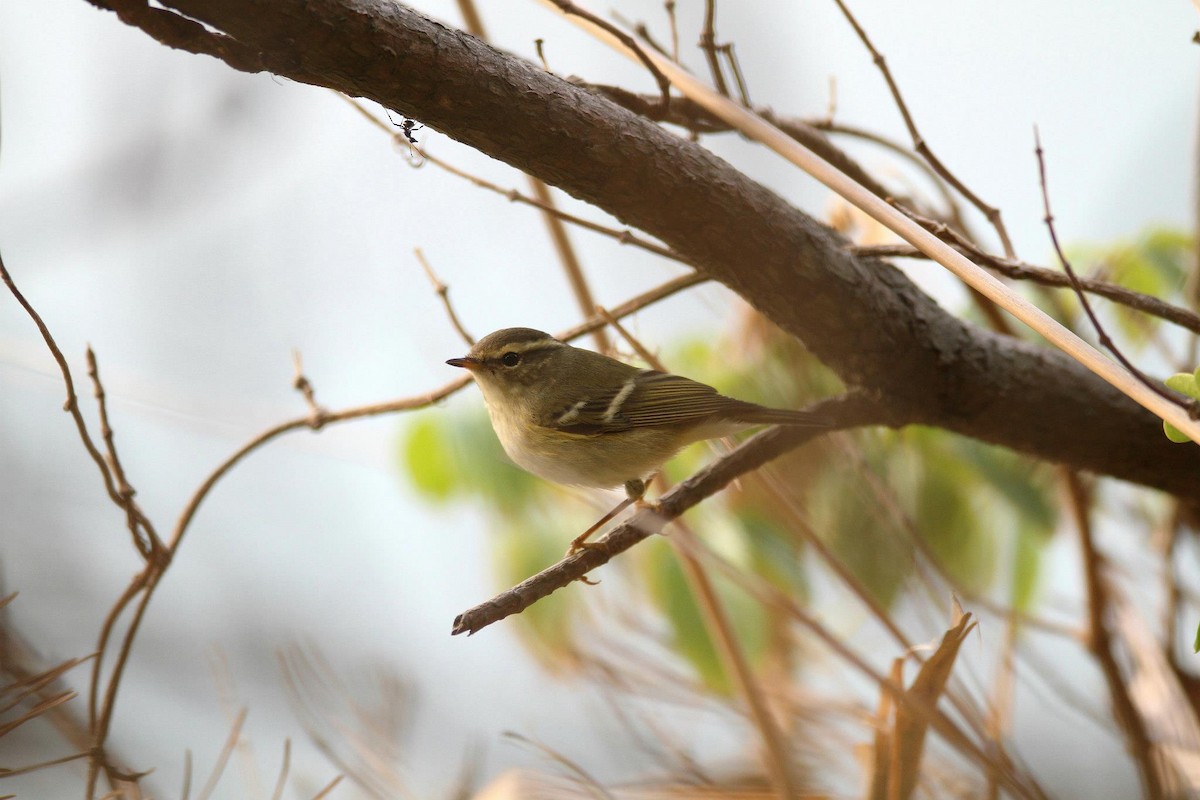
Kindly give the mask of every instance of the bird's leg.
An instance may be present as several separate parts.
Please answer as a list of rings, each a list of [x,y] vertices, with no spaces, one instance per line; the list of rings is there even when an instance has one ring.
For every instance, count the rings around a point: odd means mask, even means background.
[[[626,497],[610,511],[571,542],[566,554],[568,557],[581,550],[597,546],[596,543],[591,543],[587,541],[590,536],[619,514],[631,504],[641,501],[646,489],[645,482],[639,479],[635,479],[625,482]]]

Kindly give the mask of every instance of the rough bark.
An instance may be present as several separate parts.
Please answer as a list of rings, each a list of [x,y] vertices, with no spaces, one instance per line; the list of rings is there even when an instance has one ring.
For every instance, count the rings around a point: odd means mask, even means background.
[[[798,338],[849,384],[875,391],[888,400],[900,420],[933,425],[1053,461],[1162,489],[1192,501],[1200,501],[1200,447],[1167,443],[1157,419],[1059,352],[996,335],[952,317],[886,261],[850,255],[842,238],[704,149],[532,64],[388,0],[163,0],[161,4],[205,25],[134,0],[92,0],[172,46],[213,55],[244,71],[261,70],[373,100],[560,188],[663,240]]]

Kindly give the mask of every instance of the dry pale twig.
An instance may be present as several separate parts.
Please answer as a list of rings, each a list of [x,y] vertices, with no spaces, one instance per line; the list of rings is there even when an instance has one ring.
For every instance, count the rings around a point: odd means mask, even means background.
[[[291,745],[290,738],[284,738],[283,753],[280,770],[274,790],[271,796],[272,800],[282,800],[283,794],[286,784],[290,768],[291,754]]]
[[[298,349],[293,349],[292,353],[294,370],[293,388],[300,392],[309,408],[311,413],[311,424],[314,429],[319,429],[324,423],[324,419],[328,412],[315,401],[315,389],[303,370],[302,355]]]
[[[94,443],[80,410],[69,365],[42,318],[17,287],[0,256],[0,278],[37,327],[44,341],[59,367],[68,394],[64,409],[71,414],[84,447],[100,471],[105,488],[112,502],[127,512],[127,521],[134,520],[144,530],[153,531],[153,527],[133,502],[131,494],[123,495],[119,492],[110,466]],[[88,796],[93,796],[98,769],[102,766],[114,784],[126,779],[125,774],[110,763],[103,745],[111,712],[96,716],[97,690],[108,636],[116,612],[112,612],[103,626],[94,664],[89,695],[89,719],[93,738],[89,761]],[[168,565],[170,552],[161,547],[152,558],[146,559],[143,571],[135,578],[118,603],[121,607]],[[159,537],[147,535],[148,542],[156,542]],[[115,697],[115,685],[109,691],[110,697]],[[98,383],[98,374],[93,369],[94,379]]]
[[[749,107],[750,103],[748,88],[735,52],[735,48],[734,43],[730,42],[720,46],[720,51],[725,57],[729,64],[730,70],[733,75],[739,94],[739,99],[742,105]]]
[[[311,741],[339,771],[373,798],[411,798],[413,794],[406,785],[400,767],[404,729],[412,721],[410,695],[405,683],[387,671],[374,677],[378,691],[365,700],[357,699],[364,680],[343,681],[341,672],[332,666],[318,648],[293,645],[281,651],[278,657],[289,703]]]
[[[1110,600],[1108,583],[1104,574],[1105,560],[1096,547],[1088,510],[1090,503],[1085,489],[1078,473],[1067,471],[1065,475],[1075,526],[1079,538],[1088,616],[1086,646],[1098,663],[1109,691],[1113,713],[1124,735],[1127,748],[1134,760],[1146,797],[1163,797],[1161,779],[1153,753],[1153,745],[1116,659],[1114,638],[1109,627]]]
[[[328,796],[332,791],[335,788],[340,784],[344,777],[343,775],[338,775],[328,784],[313,797],[313,800],[322,800]]]
[[[238,713],[232,725],[224,745],[215,763],[208,779],[198,795],[196,800],[207,800],[215,789],[237,744],[249,709],[242,708]]]
[[[671,54],[671,58],[677,61],[679,58],[679,40],[677,20],[675,12],[676,8],[676,4],[675,0],[665,0],[664,4],[664,8],[667,14],[671,33],[671,39],[672,45]]]
[[[770,711],[760,682],[751,667],[727,613],[706,571],[692,551],[681,545],[680,539],[692,540],[696,535],[682,519],[675,519],[676,533],[669,540],[679,560],[691,593],[699,608],[706,628],[726,674],[732,679],[746,703],[764,745],[764,760],[772,782],[782,798],[796,797],[797,787],[789,751],[780,727]],[[648,365],[661,372],[668,372],[665,365],[603,308],[597,306],[596,311],[614,328]],[[665,480],[660,472],[659,481]]]
[[[855,670],[890,694],[895,702],[909,705],[914,713],[925,715],[934,729],[957,750],[985,768],[994,769],[1005,787],[1016,796],[1045,800],[1046,796],[1034,779],[1019,769],[1003,751],[992,753],[986,751],[959,728],[957,724],[937,708],[906,694],[902,686],[881,674],[847,644],[843,637],[831,631],[790,596],[771,583],[746,574],[740,569],[695,539],[685,545],[698,548],[706,560],[750,596],[765,604],[772,604],[786,611],[790,618],[811,632],[835,654]]]
[[[721,95],[729,98],[729,93],[718,56],[718,46],[716,42],[715,26],[716,0],[705,0],[705,10],[703,26],[699,39],[699,46],[704,54],[714,86]]]
[[[86,752],[79,752],[73,754],[14,769],[0,768],[0,778],[14,777],[71,762],[87,758],[90,754]],[[15,797],[12,794],[5,797]]]
[[[105,445],[106,460],[116,485],[119,502],[126,512],[127,524],[136,547],[145,559],[158,558],[162,552],[162,545],[153,526],[132,500],[136,492],[129,483],[117,453],[113,431],[109,422],[106,393],[99,375],[98,364],[93,350],[89,344],[86,348],[87,372],[92,382],[97,406],[102,438]]]
[[[474,346],[475,338],[466,330],[456,312],[449,298],[449,290],[447,285],[439,279],[425,257],[421,248],[414,248],[414,254],[439,297],[443,305],[450,322],[468,347]]]
[[[125,511],[131,523],[142,527],[151,543],[158,538],[148,520],[132,500],[132,494],[125,495],[118,489],[112,470],[94,442],[80,410],[72,376],[66,359],[42,318],[16,286],[0,256],[0,278],[37,327],[62,374],[67,395],[64,408],[72,417],[85,448],[101,473],[106,491],[112,502]],[[134,534],[135,543],[140,539],[135,529]]]
[[[976,626],[970,613],[963,613],[956,605],[956,616],[933,655],[922,665],[916,678],[906,694],[917,701],[914,705],[896,704],[894,718],[894,732],[889,774],[891,784],[889,797],[898,800],[910,797],[917,784],[930,719],[923,713],[913,713],[912,708],[936,707],[939,698],[945,690],[960,647],[965,639]]]
[[[507,738],[536,749],[566,769],[584,786],[596,795],[601,800],[618,800],[613,794],[581,765],[576,761],[540,742],[513,731],[505,731],[503,735]]]
[[[1006,256],[1014,259],[1015,253],[1001,217],[1000,210],[986,203],[957,178],[937,157],[919,131],[884,57],[874,46],[867,34],[842,0],[833,0],[837,5],[871,56],[873,62],[881,72],[913,142],[913,146],[939,175],[950,184],[988,219],[997,233]]]

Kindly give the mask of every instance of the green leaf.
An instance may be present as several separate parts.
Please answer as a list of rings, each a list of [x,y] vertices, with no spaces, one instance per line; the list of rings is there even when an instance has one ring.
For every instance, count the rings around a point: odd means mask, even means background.
[[[1170,300],[1179,296],[1194,261],[1193,237],[1189,232],[1171,228],[1150,228],[1133,240],[1070,248],[1072,263],[1080,274],[1096,273],[1102,278],[1134,291]],[[1148,341],[1156,328],[1162,324],[1161,320],[1133,310],[1121,304],[1113,304],[1110,309],[1125,338],[1133,343],[1142,344]]]
[[[496,534],[494,554],[499,583],[504,587],[515,585],[561,558],[578,520],[568,513],[558,518],[538,513],[532,513],[523,518],[501,526]],[[575,660],[574,632],[582,597],[579,591],[558,591],[527,608],[513,620],[525,644],[543,663],[552,668],[569,667]]]
[[[734,515],[742,531],[749,549],[751,569],[756,575],[760,575],[795,599],[801,599],[807,595],[808,589],[803,558],[792,537],[786,534],[772,518],[752,510],[744,510]]]
[[[1200,626],[1198,626],[1196,636],[1193,647],[1194,647],[1194,652],[1200,653]]]
[[[1195,374],[1181,373],[1177,373],[1167,378],[1164,382],[1167,387],[1186,395],[1194,399],[1200,399],[1200,368],[1198,368]]]
[[[1011,577],[1011,604],[1014,610],[1024,612],[1032,607],[1041,570],[1042,556],[1047,539],[1046,530],[1037,525],[1026,523],[1018,526],[1014,544]]]
[[[427,414],[416,419],[409,427],[403,446],[403,462],[417,489],[431,501],[444,502],[453,495],[456,487],[456,473],[450,453],[450,445],[443,428],[446,419]]]
[[[1175,443],[1185,443],[1191,441],[1191,437],[1167,421],[1163,421],[1163,425],[1164,433],[1169,440]]]
[[[1167,378],[1164,382],[1167,387],[1194,399],[1200,400],[1200,366],[1194,374],[1178,373]],[[1168,439],[1176,443],[1190,442],[1192,438],[1168,422],[1164,421],[1163,426],[1164,432]]]
[[[691,664],[702,682],[716,693],[729,695],[732,689],[707,632],[701,612],[696,603],[677,556],[668,543],[658,538],[652,538],[638,546],[644,550],[644,565],[647,579],[645,583],[650,589],[652,599],[661,611],[672,629],[675,651]]]
[[[965,474],[958,463],[949,459],[938,459],[927,462],[925,475],[918,492],[916,511],[920,535],[928,544],[945,570],[957,581],[966,586],[984,588],[993,574],[995,554],[994,524],[980,524],[980,520],[989,518],[982,511],[986,504],[974,502],[982,485],[977,479]]]
[[[808,507],[813,529],[839,560],[864,586],[877,601],[886,607],[895,600],[912,566],[911,547],[881,515],[876,504],[864,501],[864,490],[861,484],[850,480],[844,471],[830,470],[819,478],[809,496]]]

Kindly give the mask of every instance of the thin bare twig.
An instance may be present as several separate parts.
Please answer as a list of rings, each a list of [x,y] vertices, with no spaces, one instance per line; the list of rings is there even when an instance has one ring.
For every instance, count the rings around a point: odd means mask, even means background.
[[[720,46],[720,51],[725,57],[729,64],[731,73],[738,88],[740,102],[747,107],[751,105],[748,91],[748,87],[735,52],[735,45],[731,42]]]
[[[1166,400],[1186,410],[1192,419],[1200,418],[1200,401],[1184,401],[1179,396],[1168,391],[1157,381],[1152,380],[1130,361],[1116,345],[1101,324],[1080,284],[1078,279],[1058,240],[1051,211],[1046,176],[1044,153],[1036,127],[1035,130],[1035,151],[1038,167],[1039,182],[1043,200],[1044,218],[1054,250],[1084,310],[1096,332],[1100,344],[1110,351],[1120,364],[1144,386]]]
[[[677,532],[668,540],[679,561],[692,595],[700,609],[709,636],[722,663],[724,672],[734,683],[745,701],[762,741],[767,771],[781,798],[796,797],[797,788],[787,745],[775,717],[771,713],[759,680],[750,666],[743,648],[708,574],[693,551],[682,545],[680,539],[694,540],[696,534],[681,518],[673,522]],[[649,366],[661,372],[669,372],[665,365],[603,308],[597,307],[596,312],[606,320]],[[660,473],[659,480],[665,480]]]
[[[452,325],[469,348],[473,346],[476,340],[465,328],[457,314],[448,296],[448,286],[438,278],[428,262],[421,248],[414,248],[414,254],[439,297]]]
[[[8,778],[30,773],[43,769],[87,758],[89,753],[84,751],[18,768],[0,768],[0,778]],[[15,797],[13,794],[6,797]]]
[[[871,666],[838,635],[829,630],[795,599],[771,583],[745,574],[725,558],[698,540],[690,540],[683,544],[697,549],[705,561],[761,603],[774,605],[785,610],[792,619],[811,632],[835,654],[858,672],[877,684],[898,703],[908,706],[914,713],[924,715],[935,730],[953,747],[982,766],[995,768],[1004,785],[1016,796],[1046,800],[1046,795],[1031,776],[1022,774],[1005,752],[991,753],[985,751],[940,710],[917,697],[908,695],[903,686],[882,675]]]
[[[291,745],[290,738],[284,738],[283,754],[280,769],[275,788],[272,794],[272,800],[282,800],[283,794],[286,787],[287,778],[290,770],[291,750]]]
[[[578,306],[584,315],[590,315],[595,302],[580,261],[556,206],[553,194],[547,184],[535,177],[527,175],[529,186],[542,212],[542,218]],[[464,15],[464,21],[470,33],[484,41],[489,40],[481,18],[475,9],[473,0],[459,0],[458,4]],[[611,346],[603,327],[593,331],[594,342],[598,350],[604,353],[610,352]]]
[[[748,661],[728,615],[718,596],[711,580],[700,561],[683,540],[691,541],[696,538],[694,532],[680,519],[675,519],[676,532],[668,539],[680,562],[685,578],[697,603],[725,670],[738,687],[762,740],[764,761],[772,783],[782,798],[793,798],[797,796],[796,780],[785,738],[769,708],[763,690]]]
[[[59,367],[68,395],[63,408],[71,414],[84,447],[100,471],[106,491],[113,503],[126,512],[128,521],[131,498],[123,498],[118,489],[111,469],[92,438],[80,410],[69,365],[42,318],[17,287],[0,256],[0,278],[37,327],[44,341]],[[121,772],[109,763],[103,746],[107,720],[104,715],[97,717],[95,703],[108,633],[111,629],[107,620],[96,655],[92,673],[92,690],[89,694],[89,716],[93,738],[89,761],[88,796],[93,796],[97,771],[101,764],[114,782],[121,779]],[[156,557],[146,560],[144,569],[127,590],[119,603],[127,602],[151,575],[157,574],[169,564],[169,552],[161,547]],[[101,729],[96,726],[101,719],[106,723]],[[111,612],[109,619],[115,619]]]
[[[157,558],[162,552],[162,544],[152,524],[133,500],[135,491],[129,483],[117,453],[113,431],[109,422],[106,393],[99,375],[98,366],[93,349],[88,345],[85,350],[88,375],[92,382],[97,405],[102,439],[105,445],[106,459],[114,480],[121,506],[126,512],[127,526],[131,533],[135,546],[145,559]]]
[[[237,745],[248,711],[244,707],[238,713],[232,725],[224,745],[215,762],[211,773],[207,781],[198,794],[197,800],[207,800],[215,789],[234,750]]]
[[[641,237],[627,229],[613,229],[561,211],[522,194],[515,189],[507,189],[458,168],[430,154],[422,153],[423,160],[471,183],[477,187],[482,188],[504,197],[510,201],[522,203],[554,215],[565,221],[616,240],[622,244],[629,244],[663,257],[694,268],[698,267],[678,253]],[[399,135],[392,132],[385,123],[375,117],[357,101],[338,92],[338,96],[348,103],[366,119],[389,136],[400,142]]]
[[[672,45],[670,57],[675,61],[679,61],[679,38],[676,14],[676,4],[675,0],[665,0],[664,5],[665,10],[668,17]]]
[[[314,795],[313,800],[324,800],[341,782],[344,778],[344,775],[338,775],[328,784],[315,795]]]
[[[615,796],[580,764],[562,753],[542,743],[514,731],[505,731],[503,735],[507,738],[537,750],[570,772],[581,784],[594,793],[601,800],[618,800]]]
[[[613,239],[622,244],[629,244],[663,257],[694,268],[698,268],[693,262],[671,249],[655,243],[627,229],[615,229],[596,223],[547,205],[536,199],[527,196],[514,189],[507,189],[459,169],[433,156],[426,155],[426,159],[434,165],[477,186],[500,195],[509,201],[525,204],[551,214],[567,222]]]
[[[68,702],[76,697],[77,693],[73,691],[64,691],[52,696],[41,700],[15,718],[0,723],[0,737],[7,735],[22,725],[63,704]]]
[[[181,792],[181,800],[190,800],[190,795],[193,773],[193,757],[190,749],[186,749],[184,753],[183,778]]]
[[[715,26],[716,0],[705,0],[705,10],[703,26],[699,39],[699,46],[703,52],[716,90],[725,97],[729,97],[729,93],[718,56],[718,46],[716,42]]]
[[[676,58],[678,54],[678,46],[677,31],[674,43],[674,57],[667,50],[662,44],[655,40],[646,23],[640,21],[634,22],[624,16],[617,10],[612,10],[611,15],[617,23],[633,30],[637,36],[654,51],[665,58]],[[657,105],[657,98],[662,95],[655,95]]]
[[[1200,315],[1185,308],[1168,303],[1154,296],[1141,293],[1107,281],[1077,276],[1077,284],[1083,291],[1102,297],[1129,308],[1161,319],[1200,334]],[[1043,267],[990,255],[965,240],[956,237],[953,230],[945,227],[933,231],[961,252],[976,259],[983,265],[1006,277],[1056,288],[1075,288],[1068,274]],[[857,255],[891,258],[928,259],[924,253],[907,244],[851,246],[851,251]]]
[[[328,412],[325,408],[318,404],[315,398],[315,389],[303,371],[302,354],[298,349],[293,349],[292,354],[294,371],[293,388],[300,392],[309,408],[311,413],[310,418],[310,424],[316,430],[323,426]]]
[[[1125,741],[1139,773],[1145,798],[1163,798],[1161,779],[1155,761],[1153,744],[1116,659],[1114,638],[1109,626],[1110,600],[1108,582],[1104,574],[1105,560],[1095,546],[1091,522],[1088,512],[1089,502],[1086,490],[1077,472],[1065,470],[1064,475],[1070,506],[1079,538],[1088,616],[1086,645],[1099,665],[1109,691],[1113,713],[1125,736]]]
[[[657,66],[646,54],[636,40],[617,27],[599,17],[567,0],[550,0],[556,7],[566,15],[579,17],[604,30],[617,39],[634,53],[656,80],[661,94],[660,103],[664,109],[669,105],[671,84],[669,80]]]
[[[536,38],[534,41],[536,54],[545,72],[552,72],[544,53],[544,39],[540,38]]]
[[[63,378],[67,396],[63,407],[72,417],[82,442],[101,474],[108,496],[121,510],[126,510],[126,504],[116,486],[112,472],[105,459],[93,440],[80,410],[72,376],[66,359],[44,321],[18,288],[0,256],[0,278],[11,293],[35,324],[58,366]]]
[[[997,233],[1006,256],[1015,259],[1015,252],[998,208],[988,205],[955,176],[937,157],[919,131],[884,57],[874,46],[867,34],[843,0],[834,0],[864,46],[870,54],[873,62],[882,74],[912,140],[914,149],[926,160],[933,169],[986,217]]]

